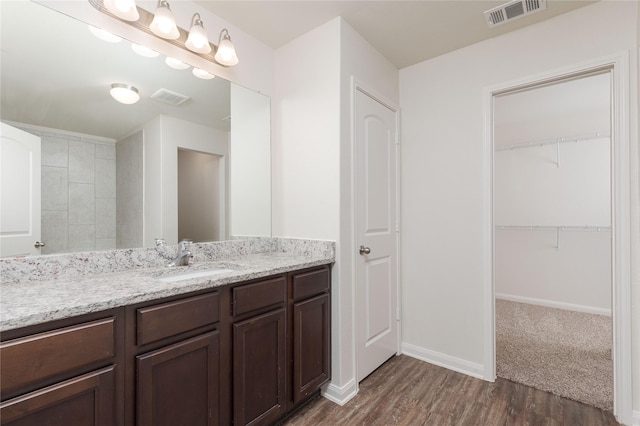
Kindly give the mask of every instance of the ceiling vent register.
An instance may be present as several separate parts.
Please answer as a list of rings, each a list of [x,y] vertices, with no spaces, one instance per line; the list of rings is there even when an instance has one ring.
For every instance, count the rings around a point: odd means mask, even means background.
[[[515,0],[491,9],[484,12],[484,15],[490,28],[500,25],[512,20],[546,9],[546,0]]]
[[[161,88],[154,93],[151,98],[165,103],[177,106],[185,102],[190,99],[189,97],[167,89]]]

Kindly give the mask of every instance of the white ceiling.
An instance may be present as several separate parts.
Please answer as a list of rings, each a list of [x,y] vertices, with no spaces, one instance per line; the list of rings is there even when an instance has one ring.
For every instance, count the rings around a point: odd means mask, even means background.
[[[594,2],[588,1],[547,0],[546,9],[490,29],[484,19],[483,11],[504,4],[508,0],[422,0],[404,1],[400,0],[372,1],[363,0],[351,1],[296,1],[292,0],[284,1],[249,0],[245,1],[210,1],[203,0],[195,2],[273,48],[277,48],[340,15],[376,49],[399,68],[405,67],[507,32],[551,18]]]

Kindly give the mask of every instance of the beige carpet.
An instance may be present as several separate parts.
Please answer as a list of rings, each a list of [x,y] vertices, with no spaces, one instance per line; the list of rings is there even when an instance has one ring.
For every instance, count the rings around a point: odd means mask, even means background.
[[[613,365],[611,356],[612,338],[612,328],[611,317],[589,314],[501,300],[496,300],[496,363],[498,376],[604,409],[611,410],[613,399]]]

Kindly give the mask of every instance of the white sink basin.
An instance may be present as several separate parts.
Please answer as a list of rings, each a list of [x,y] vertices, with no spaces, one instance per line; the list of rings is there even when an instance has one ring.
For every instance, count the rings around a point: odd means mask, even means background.
[[[160,278],[158,280],[162,282],[173,282],[186,280],[196,278],[209,277],[225,273],[232,272],[232,269],[224,268],[212,268],[214,269],[209,269],[187,272],[181,273]]]

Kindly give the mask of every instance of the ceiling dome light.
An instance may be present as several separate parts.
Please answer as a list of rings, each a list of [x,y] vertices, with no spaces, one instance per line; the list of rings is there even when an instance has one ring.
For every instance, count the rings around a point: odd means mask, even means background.
[[[130,85],[122,83],[115,83],[111,85],[110,93],[113,98],[117,101],[123,104],[133,104],[137,102],[140,98],[138,91],[138,89]]]
[[[170,67],[176,69],[183,70],[181,69],[186,69],[190,67],[190,65],[178,59],[171,57],[166,57],[165,59],[165,63]]]
[[[121,19],[128,21],[137,21],[140,17],[140,16],[135,3],[135,0],[104,0],[104,5],[109,12]]]
[[[105,30],[95,27],[91,25],[87,25],[91,33],[98,38],[104,41],[112,43],[116,43],[122,41],[122,38]]]
[[[161,38],[170,39],[177,39],[180,35],[174,16],[170,9],[169,3],[165,0],[159,0],[155,15],[149,27],[152,32]]]
[[[223,29],[220,34],[219,41],[216,53],[214,57],[216,61],[222,65],[228,66],[232,66],[236,65],[239,61],[233,44],[227,29]]]
[[[195,13],[192,18],[191,26],[189,32],[188,38],[185,44],[188,49],[194,52],[199,53],[205,54],[211,52],[211,47],[205,30],[204,29],[199,13]]]
[[[212,79],[216,76],[204,70],[197,68],[193,68],[192,73],[197,77],[203,79]]]
[[[131,46],[132,50],[143,57],[152,58],[159,56],[159,53],[145,46],[134,43],[132,43]]]

